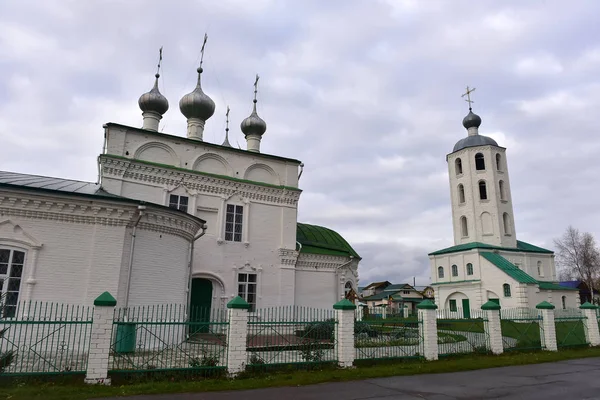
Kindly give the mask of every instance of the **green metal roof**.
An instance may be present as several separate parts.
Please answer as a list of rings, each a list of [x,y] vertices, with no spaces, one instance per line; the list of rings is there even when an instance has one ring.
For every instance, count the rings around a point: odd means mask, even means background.
[[[534,284],[538,283],[537,280],[532,277],[522,270],[518,268],[513,264],[500,255],[495,253],[489,252],[481,252],[480,254],[487,260],[499,268],[508,275],[514,279],[521,283]]]
[[[302,245],[301,252],[305,253],[329,255],[342,256],[352,256],[359,259],[361,258],[341,235],[330,229],[319,226],[301,223],[297,223],[297,236],[296,240]]]
[[[370,296],[363,298],[364,301],[371,301],[388,299],[393,293],[385,292],[381,292],[381,293]]]
[[[544,281],[538,281],[539,287],[540,289],[545,290],[573,290],[577,291],[580,289],[565,286],[561,286],[560,284],[554,282]]]
[[[517,248],[509,248],[497,246],[479,242],[473,242],[454,246],[429,253],[429,255],[439,255],[463,251],[475,249],[480,249],[499,250],[517,252],[541,253],[546,254],[553,254],[553,251],[546,249],[521,241],[517,241]]]
[[[411,286],[405,283],[401,284],[393,284],[388,286],[383,290],[386,291],[391,291],[408,290],[413,289]]]

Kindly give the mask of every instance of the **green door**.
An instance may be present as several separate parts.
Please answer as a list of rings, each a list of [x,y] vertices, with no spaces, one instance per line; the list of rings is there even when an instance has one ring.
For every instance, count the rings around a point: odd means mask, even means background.
[[[209,331],[210,313],[211,309],[213,285],[209,279],[195,278],[192,282],[190,305],[190,322],[192,323],[190,326],[190,335],[196,333],[205,333]]]
[[[469,319],[471,318],[470,311],[470,304],[469,299],[462,299],[463,317],[467,319]]]

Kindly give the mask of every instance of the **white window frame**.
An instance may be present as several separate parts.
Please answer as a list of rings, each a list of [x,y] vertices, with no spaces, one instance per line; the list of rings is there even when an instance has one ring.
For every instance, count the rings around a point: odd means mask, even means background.
[[[13,318],[16,314],[16,310],[24,288],[23,282],[25,278],[24,274],[27,261],[27,251],[23,249],[9,246],[0,245],[0,251],[9,251],[9,257],[6,263],[1,264],[6,264],[7,269],[5,273],[0,273],[0,287],[1,299],[0,303],[1,309],[0,319]],[[15,252],[23,253],[23,259],[21,264],[20,262],[21,270],[20,274],[17,278],[12,276],[14,265],[14,258]],[[8,290],[11,280],[12,279],[19,279],[19,284],[17,290]],[[8,293],[17,293],[16,300],[9,305],[6,304],[8,295]],[[14,311],[11,315],[9,309],[13,309]]]
[[[190,200],[189,196],[181,195],[170,193],[168,193],[168,207],[182,211],[187,213],[190,208]],[[184,197],[185,199],[185,206],[182,206],[181,201]],[[176,199],[175,203],[173,200],[174,196]]]
[[[245,213],[245,209],[244,205],[233,203],[226,203],[224,212],[225,218],[223,230],[224,234],[224,240],[227,242],[244,242]],[[228,222],[228,215],[230,214],[229,207],[233,207],[233,222]],[[232,231],[228,231],[227,226],[230,223],[232,224]],[[236,225],[239,226],[239,232],[236,231]],[[236,240],[236,235],[239,235],[239,240]],[[228,234],[231,234],[231,238],[228,239]],[[237,213],[240,208],[241,212]],[[237,220],[239,215],[239,223]]]
[[[257,304],[258,296],[258,287],[259,274],[254,272],[237,272],[237,285],[238,295],[246,301],[250,306],[249,312],[255,312]],[[254,287],[254,293],[249,292],[251,287]],[[254,295],[253,299],[250,298],[249,293]],[[253,281],[250,280],[251,277],[255,277]]]

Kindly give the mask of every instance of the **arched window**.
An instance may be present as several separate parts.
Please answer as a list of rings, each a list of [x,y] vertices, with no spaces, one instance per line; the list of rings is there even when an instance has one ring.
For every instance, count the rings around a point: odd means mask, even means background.
[[[510,227],[510,219],[509,214],[505,212],[504,214],[503,212],[503,223],[505,235],[509,235],[511,234]]]
[[[460,158],[457,158],[455,161],[455,169],[456,175],[460,175],[463,173],[462,168],[462,162]]]
[[[541,261],[537,261],[537,271],[539,276],[543,276],[543,272],[542,263]]]
[[[504,182],[501,180],[499,182],[499,188],[500,198],[501,200],[505,200],[506,199],[505,196]]]
[[[482,180],[480,181],[479,182],[479,194],[480,200],[487,200],[487,189],[486,182]]]
[[[460,219],[461,227],[461,233],[462,237],[466,237],[470,235],[468,235],[468,231],[467,218],[464,216],[463,215]]]
[[[452,276],[454,277],[458,276],[458,269],[457,265],[452,265],[451,268],[452,272]]]
[[[484,155],[481,153],[477,153],[475,156],[475,160],[476,170],[485,170],[485,164]]]
[[[496,166],[498,171],[500,171],[502,170],[501,165],[501,156],[498,152],[496,155]]]
[[[511,297],[511,289],[509,284],[503,284],[503,287],[504,297]]]
[[[466,269],[467,275],[472,275],[474,274],[473,269],[473,265],[470,263],[469,263],[466,265]]]
[[[566,296],[562,296],[561,300],[562,302],[562,308],[565,309],[566,309]]]
[[[444,270],[442,266],[438,267],[438,278],[444,278]]]
[[[464,186],[461,184],[459,184],[458,187],[458,193],[459,203],[465,203],[465,195]]]

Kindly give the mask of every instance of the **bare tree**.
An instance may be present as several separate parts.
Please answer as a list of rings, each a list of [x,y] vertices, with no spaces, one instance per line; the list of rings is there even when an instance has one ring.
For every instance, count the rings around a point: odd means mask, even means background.
[[[581,233],[579,230],[569,226],[561,238],[554,241],[557,250],[556,255],[556,263],[561,269],[559,277],[569,279],[576,279],[585,282],[589,289],[592,302],[595,302],[594,290],[596,282],[600,276],[600,252],[595,242],[595,238],[592,234],[587,232]]]

